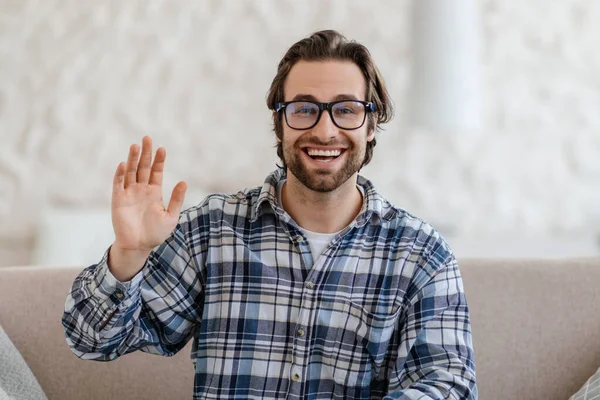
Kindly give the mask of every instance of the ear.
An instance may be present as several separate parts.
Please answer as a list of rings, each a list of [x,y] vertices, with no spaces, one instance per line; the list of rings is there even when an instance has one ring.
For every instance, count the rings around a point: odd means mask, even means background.
[[[372,129],[368,132],[367,139],[368,142],[371,142],[375,137],[375,133],[377,129],[378,114],[375,112],[373,116],[373,125]]]
[[[367,142],[371,142],[375,137],[376,127],[376,125],[373,129],[368,132],[367,138]]]

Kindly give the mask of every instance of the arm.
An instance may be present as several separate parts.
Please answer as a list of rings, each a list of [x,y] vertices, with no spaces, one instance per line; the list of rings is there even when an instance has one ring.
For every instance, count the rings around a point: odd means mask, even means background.
[[[446,399],[477,399],[477,390],[475,382],[475,367],[469,315],[460,272],[454,256],[450,255],[444,263],[436,262],[434,257],[418,272],[415,281],[425,283],[410,299],[399,323],[393,346],[397,347],[398,357],[389,369],[388,376],[389,382],[388,393],[385,399],[417,399],[421,400]]]
[[[107,361],[138,349],[146,352],[170,356],[185,346],[201,318],[202,306],[200,300],[203,290],[203,281],[189,252],[180,222],[166,241],[151,252],[142,270],[129,281],[121,282],[114,277],[108,267],[108,250],[101,262],[86,269],[77,277],[67,298],[62,321],[65,331],[67,342],[74,353],[80,358]]]
[[[180,213],[187,185],[183,182],[178,183],[173,190],[168,208],[163,207],[162,186],[166,150],[160,146],[152,163],[152,139],[147,136],[142,139],[141,157],[138,144],[130,146],[127,163],[119,163],[114,175],[111,210],[115,241],[100,263],[85,269],[77,278],[67,299],[62,320],[68,344],[76,355],[82,358],[102,360],[111,360],[136,349],[170,356],[184,346],[201,316],[201,296],[202,285],[197,268],[204,265],[203,255],[205,247],[200,237],[195,237],[192,247],[185,234],[195,228],[201,237],[203,230],[197,229],[198,218],[190,220],[189,213]],[[190,254],[191,249],[198,254]]]

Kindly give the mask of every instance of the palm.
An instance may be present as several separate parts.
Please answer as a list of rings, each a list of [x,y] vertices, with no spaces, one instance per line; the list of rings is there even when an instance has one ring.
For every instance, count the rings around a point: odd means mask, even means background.
[[[125,249],[152,249],[163,241],[173,230],[177,222],[164,208],[162,198],[161,187],[141,184],[136,183],[114,196],[112,207],[113,225],[116,237],[121,239],[119,244]]]
[[[137,166],[137,146],[131,147],[126,169],[120,164],[115,175],[111,207],[112,221],[117,243],[122,250],[151,250],[166,240],[177,224],[180,210],[185,192],[185,184],[180,183],[174,188],[168,210],[164,208],[162,194],[162,176],[166,151],[158,149],[154,163],[150,169],[151,153],[151,138],[143,138],[141,158]]]

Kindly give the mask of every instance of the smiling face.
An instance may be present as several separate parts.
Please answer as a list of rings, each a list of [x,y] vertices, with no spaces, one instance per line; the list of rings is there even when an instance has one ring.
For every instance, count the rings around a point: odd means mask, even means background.
[[[308,189],[319,192],[330,192],[335,190],[357,174],[365,159],[366,143],[374,139],[374,130],[367,132],[367,123],[355,130],[344,130],[337,127],[333,122],[328,112],[324,111],[318,123],[309,130],[297,130],[290,128],[284,121],[283,128],[283,157],[288,169],[288,178],[291,174]],[[291,69],[285,83],[284,89],[285,101],[310,100],[321,102],[329,102],[346,99],[365,100],[365,79],[359,67],[351,61],[333,61],[315,62],[299,61]]]

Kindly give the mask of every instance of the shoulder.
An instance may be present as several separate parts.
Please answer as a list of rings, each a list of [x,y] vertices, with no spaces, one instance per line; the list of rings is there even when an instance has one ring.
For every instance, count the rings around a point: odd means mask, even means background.
[[[418,256],[419,260],[419,264],[430,263],[437,265],[442,265],[454,258],[453,252],[449,244],[438,230],[423,218],[419,217],[404,209],[393,204],[382,197],[382,224],[393,236],[395,243],[406,248],[410,247],[412,256]]]
[[[454,253],[449,244],[436,228],[422,218],[416,216],[406,210],[388,203],[385,207],[388,218],[383,220],[383,225],[388,229],[387,236],[394,238],[391,246],[395,249],[399,263],[398,267],[403,275],[409,279],[404,300],[408,302],[413,300],[425,288],[430,291],[444,290],[450,280],[460,280],[460,274]],[[458,282],[457,287],[462,286]]]
[[[259,201],[259,196],[261,192],[261,187],[260,187],[247,188],[231,194],[223,193],[216,193],[208,195],[196,205],[192,206],[181,212],[180,219],[180,223],[236,216],[237,217],[249,217]]]
[[[367,219],[373,223],[372,227],[374,234],[378,236],[378,240],[384,240],[386,244],[398,248],[402,248],[403,252],[410,248],[413,253],[417,253],[423,256],[433,252],[439,252],[442,257],[451,255],[451,249],[437,230],[425,220],[400,207],[396,206],[377,190],[372,182],[366,178],[359,175],[357,183],[362,189],[366,201]]]

